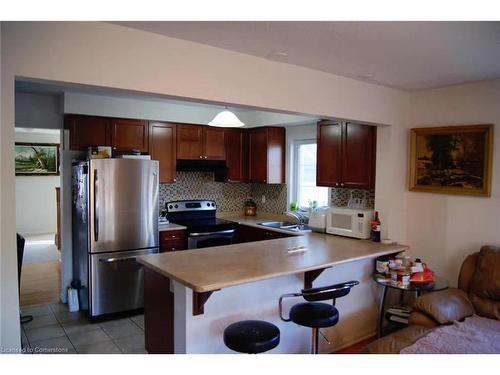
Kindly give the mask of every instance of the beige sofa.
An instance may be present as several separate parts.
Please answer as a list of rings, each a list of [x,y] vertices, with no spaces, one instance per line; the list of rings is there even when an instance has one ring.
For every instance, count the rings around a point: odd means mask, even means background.
[[[425,294],[415,300],[409,321],[410,325],[403,329],[373,342],[363,349],[362,353],[392,354],[399,353],[402,349],[411,345],[440,326],[449,325],[456,321],[462,321],[466,318],[475,314],[486,318],[500,320],[500,247],[488,246],[483,246],[479,252],[469,255],[464,261],[461,268],[458,281],[458,288],[451,288],[438,292]]]

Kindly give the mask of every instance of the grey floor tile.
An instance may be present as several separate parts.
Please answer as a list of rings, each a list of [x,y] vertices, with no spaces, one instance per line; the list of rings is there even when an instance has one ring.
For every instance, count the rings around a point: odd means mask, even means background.
[[[50,305],[50,309],[55,313],[65,312],[69,312],[68,305],[60,302],[58,303],[57,303]]]
[[[59,323],[58,322],[53,314],[49,314],[51,315],[35,316],[34,316],[32,321],[23,324],[24,329],[27,330],[31,330],[31,329],[43,327],[51,325],[56,325]]]
[[[52,315],[53,313],[49,305],[38,305],[40,306],[21,307],[21,311],[22,315],[31,315],[34,317],[42,316],[47,315]]]
[[[112,340],[108,339],[107,341],[103,341],[79,346],[76,349],[79,354],[121,354],[120,350]]]
[[[145,347],[145,341],[144,334],[139,335],[135,335],[122,338],[114,340],[115,344],[119,347],[122,353],[131,354],[147,354]]]
[[[87,317],[85,313],[81,311],[73,312],[64,311],[62,312],[56,312],[55,315],[58,321],[62,324],[63,324],[80,320],[84,320],[88,318]]]
[[[64,337],[60,337],[43,340],[33,342],[31,345],[31,349],[34,354],[75,354],[76,351],[69,339],[65,335]]]
[[[102,328],[96,323],[91,323],[90,321],[82,320],[80,321],[76,321],[64,323],[63,322],[62,326],[67,335],[83,333],[95,330],[99,330]]]
[[[130,318],[131,320],[143,330],[144,330],[144,314],[136,316]]]
[[[55,324],[48,326],[26,330],[26,335],[30,343],[37,341],[53,338],[65,336],[65,332],[59,324]]]
[[[129,336],[143,334],[143,331],[133,322],[129,318],[123,319],[105,322],[100,324],[104,330],[112,339],[116,339]]]
[[[85,346],[96,343],[110,340],[110,337],[101,329],[93,330],[85,332],[76,333],[68,334],[69,339],[77,350],[78,352],[81,346]]]

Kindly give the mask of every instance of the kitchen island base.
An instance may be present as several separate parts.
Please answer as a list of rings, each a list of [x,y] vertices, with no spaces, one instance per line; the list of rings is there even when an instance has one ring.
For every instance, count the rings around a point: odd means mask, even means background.
[[[190,353],[197,354],[234,353],[223,344],[223,330],[232,323],[243,320],[265,320],[278,326],[281,332],[280,345],[267,353],[309,353],[311,336],[310,329],[279,319],[278,306],[279,295],[296,292],[304,288],[304,273],[295,274],[228,287],[214,292],[204,301],[203,312],[196,316],[197,306],[193,306],[193,291],[179,282],[170,279],[151,269],[145,268],[145,320],[146,350],[150,353]],[[336,265],[323,271],[314,281],[314,286],[323,286],[357,279],[361,283],[352,289],[351,293],[345,298],[339,299],[336,304],[340,314],[339,322],[336,326],[322,330],[330,343],[320,338],[320,353],[330,353],[376,334],[377,323],[377,305],[379,291],[372,281],[374,258],[366,258]],[[300,298],[288,300],[284,310],[286,313],[293,304],[304,301]]]

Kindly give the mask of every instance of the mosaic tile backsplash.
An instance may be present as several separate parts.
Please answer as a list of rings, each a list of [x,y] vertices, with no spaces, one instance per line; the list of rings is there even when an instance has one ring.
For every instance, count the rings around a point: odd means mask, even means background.
[[[287,198],[286,185],[273,185],[259,184],[237,183],[227,183],[215,182],[213,176],[213,172],[192,172],[178,171],[176,176],[177,180],[175,184],[161,184],[159,189],[160,197],[160,206],[163,207],[166,202],[177,200],[202,199],[214,200],[218,207],[218,211],[225,212],[242,211],[245,200],[252,198],[256,201],[259,210],[263,212],[277,213],[281,213],[286,210],[287,202]],[[267,198],[265,203],[261,202],[262,194]]]
[[[351,197],[366,200],[366,208],[374,208],[375,204],[375,190],[354,189],[340,188],[331,188],[331,205],[340,207],[347,206],[348,203]]]
[[[219,212],[233,212],[242,210],[244,201],[251,198],[256,202],[258,211],[263,212],[280,214],[287,210],[287,184],[266,184],[230,183],[214,182],[213,172],[195,172],[177,171],[177,182],[173,184],[160,184],[160,207],[164,207],[164,203],[175,200],[202,199],[215,200]],[[366,199],[368,208],[374,208],[375,194],[374,190],[331,188],[331,205],[340,206],[346,206],[351,196],[358,198]],[[265,196],[265,203],[262,202],[262,196]]]

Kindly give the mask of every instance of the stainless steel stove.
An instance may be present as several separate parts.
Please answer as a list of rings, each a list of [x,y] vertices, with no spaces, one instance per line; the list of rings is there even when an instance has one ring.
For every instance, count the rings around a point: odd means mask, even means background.
[[[216,218],[216,202],[208,200],[185,200],[183,201],[174,201],[166,203],[167,217],[169,222],[181,225],[187,227],[188,249],[192,249],[226,245],[232,244],[238,223]]]

